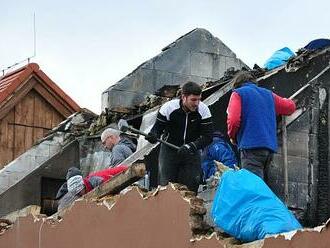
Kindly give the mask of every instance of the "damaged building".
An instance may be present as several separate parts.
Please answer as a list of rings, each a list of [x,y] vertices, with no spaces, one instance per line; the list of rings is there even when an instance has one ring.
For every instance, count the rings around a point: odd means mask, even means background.
[[[113,109],[130,108],[143,102],[148,95],[153,94],[166,85],[181,85],[188,81],[192,81],[201,84],[206,82],[219,80],[229,68],[239,69],[243,67],[248,68],[223,42],[206,30],[197,28],[179,38],[175,41],[164,48],[160,54],[145,62],[128,75],[102,93],[102,109],[108,108]]]
[[[329,217],[329,148],[328,119],[329,103],[328,96],[330,80],[330,48],[311,52],[304,52],[293,58],[284,65],[270,71],[253,70],[261,86],[272,90],[277,94],[298,100],[298,108],[293,115],[278,122],[279,150],[271,166],[269,185],[276,195],[281,198],[294,213],[305,227],[318,227],[266,238],[262,240],[244,244],[216,230],[207,219],[215,188],[199,194],[198,198],[192,196],[186,189],[173,185],[147,192],[143,191],[139,188],[129,186],[144,175],[130,170],[86,195],[63,212],[54,214],[56,207],[55,193],[64,180],[67,168],[73,165],[79,166],[85,176],[91,171],[102,169],[107,157],[112,155],[102,150],[99,136],[104,127],[117,122],[121,118],[127,119],[130,125],[142,131],[148,131],[153,123],[160,104],[176,96],[176,87],[189,80],[193,80],[203,85],[202,99],[211,109],[215,124],[221,131],[226,132],[226,111],[232,87],[230,80],[233,72],[247,66],[219,40],[203,29],[195,29],[165,48],[161,54],[143,64],[130,74],[102,94],[102,106],[105,112],[98,117],[87,111],[81,111],[71,116],[54,129],[48,136],[0,171],[0,214],[5,220],[0,223],[0,245],[5,244],[12,248],[24,243],[26,247],[57,247],[88,246],[101,247],[107,240],[117,247],[131,247],[132,243],[137,247],[311,247],[325,247],[330,238],[326,222]],[[157,146],[145,142],[143,137],[138,137],[138,150],[122,163],[133,166],[143,163],[148,172],[149,184],[143,184],[149,190],[154,184],[154,171],[150,170],[157,162]],[[41,163],[19,168],[17,161],[25,161],[27,156],[31,157],[48,149],[47,159]],[[152,105],[145,96],[158,92]],[[288,173],[283,172],[287,163]],[[175,89],[168,95],[168,89]],[[26,207],[33,204],[40,207]]]

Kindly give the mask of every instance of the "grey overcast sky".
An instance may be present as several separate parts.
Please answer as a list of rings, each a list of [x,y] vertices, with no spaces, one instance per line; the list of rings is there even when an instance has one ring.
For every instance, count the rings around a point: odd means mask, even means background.
[[[76,1],[59,0],[55,1],[43,0],[29,1],[1,0],[0,29],[1,33],[0,50],[0,70],[33,55],[33,12],[36,16],[37,54],[31,61],[38,63],[43,71],[80,105],[100,114],[101,110],[101,93],[133,70],[142,63],[161,52],[161,49],[179,37],[197,27],[206,29],[221,40],[241,59],[252,68],[254,62],[262,66],[274,51],[286,46],[295,51],[304,46],[311,40],[318,38],[329,38],[330,12],[330,0],[294,0],[260,1],[166,0],[116,1],[112,0]]]

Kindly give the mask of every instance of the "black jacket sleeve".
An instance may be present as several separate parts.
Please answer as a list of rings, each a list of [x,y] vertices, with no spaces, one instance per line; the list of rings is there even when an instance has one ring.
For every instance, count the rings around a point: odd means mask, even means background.
[[[165,116],[163,116],[159,111],[157,115],[156,121],[150,132],[151,133],[155,134],[159,139],[161,135],[162,135],[167,125],[167,121],[168,122]]]

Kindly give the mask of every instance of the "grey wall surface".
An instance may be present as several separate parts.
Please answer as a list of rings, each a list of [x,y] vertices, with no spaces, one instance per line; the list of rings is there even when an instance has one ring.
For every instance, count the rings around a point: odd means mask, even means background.
[[[24,208],[25,206],[32,205],[41,205],[41,182],[42,178],[48,178],[61,179],[65,178],[66,172],[69,167],[75,165],[79,165],[79,147],[78,142],[74,141],[59,153],[52,157],[52,158],[45,162],[38,168],[28,175],[5,192],[0,195],[0,216],[3,216],[13,211]],[[54,195],[58,191],[55,188]]]
[[[288,164],[289,186],[289,197],[288,206],[294,208],[303,222],[304,225],[313,226],[320,224],[328,219],[330,215],[329,192],[329,157],[328,110],[328,95],[330,83],[330,72],[329,70],[312,82],[312,86],[304,94],[304,105],[307,110],[304,114],[289,126],[288,131]],[[301,87],[318,75],[326,68],[330,60],[330,52],[326,51],[306,62],[306,65],[295,72],[286,72],[284,69],[260,82],[261,85],[272,90],[276,93],[282,96],[289,97]],[[269,184],[272,190],[284,201],[283,159],[281,147],[282,143],[280,135],[279,137],[279,150],[275,155],[273,164],[269,167]]]
[[[310,125],[309,112],[306,112],[287,129],[288,161],[289,189],[289,197],[288,206],[305,210],[307,209],[307,204],[309,200],[308,188],[310,183],[308,177],[310,173],[308,168],[309,162],[309,140]],[[277,154],[274,155],[274,159],[268,171],[268,183],[276,195],[284,200],[284,179],[281,135],[279,135],[278,140],[279,149]]]
[[[144,97],[153,93],[165,85],[181,85],[188,81],[193,81],[201,84],[208,81],[215,81],[222,77],[224,73],[228,68],[233,67],[236,69],[244,67],[248,68],[227,46],[205,29],[201,29],[197,28],[177,40],[162,50],[162,53],[140,65],[137,69],[103,92],[102,97],[102,111],[104,108],[127,107],[131,107],[144,101]]]

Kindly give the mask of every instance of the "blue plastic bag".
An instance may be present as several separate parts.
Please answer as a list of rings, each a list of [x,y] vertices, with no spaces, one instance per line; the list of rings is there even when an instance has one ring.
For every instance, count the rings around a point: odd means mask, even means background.
[[[246,242],[262,239],[268,234],[276,234],[303,228],[293,215],[282,202],[269,188],[261,178],[244,169],[236,171],[232,170],[227,171],[222,175],[220,184],[214,198],[211,212],[211,216],[215,224],[229,234],[239,240]]]
[[[286,63],[291,57],[295,55],[288,47],[285,47],[281,49],[273,53],[273,54],[266,62],[264,66],[266,69],[270,70],[280,66]]]

